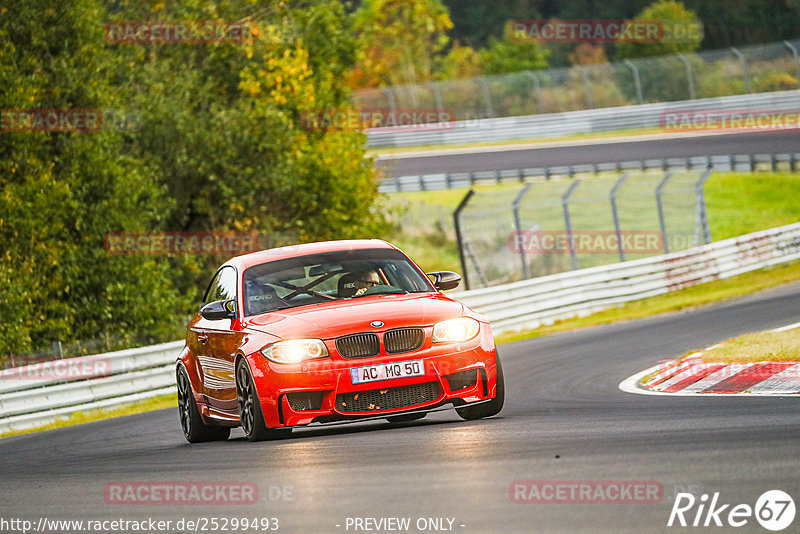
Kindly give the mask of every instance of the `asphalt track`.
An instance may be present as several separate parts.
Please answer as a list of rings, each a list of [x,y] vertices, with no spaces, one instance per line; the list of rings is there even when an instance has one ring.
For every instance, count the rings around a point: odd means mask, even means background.
[[[188,446],[180,432],[175,408],[0,440],[0,518],[99,519],[130,518],[279,517],[281,532],[357,532],[345,528],[347,517],[410,517],[413,533],[417,517],[453,517],[453,531],[467,533],[592,532],[670,532],[666,525],[676,492],[688,487],[696,492],[720,493],[720,502],[753,505],[762,492],[778,488],[800,500],[800,397],[667,397],[634,395],[618,390],[619,381],[665,358],[706,346],[733,335],[800,321],[800,283],[693,311],[587,329],[501,346],[508,392],[506,406],[500,416],[477,422],[462,422],[453,411],[433,414],[422,421],[395,426],[380,422],[295,431],[288,440],[249,444],[237,429],[229,441]],[[103,486],[113,481],[177,481],[253,482],[259,486],[260,503],[247,506],[162,506],[106,505]],[[508,496],[510,483],[517,480],[647,480],[663,483],[665,496],[659,504],[513,504]],[[291,491],[291,498],[270,499],[270,487]],[[737,532],[767,532],[752,519]],[[786,532],[800,531],[799,516]]]
[[[472,152],[427,156],[407,155],[401,158],[392,158],[388,156],[377,163],[378,168],[383,168],[387,176],[399,176],[459,172],[602,163],[621,161],[735,154],[784,153],[800,151],[800,134],[796,131],[782,132],[764,132],[684,137],[616,142],[609,142],[602,139],[579,145],[531,148],[510,150],[506,147],[493,151]]]

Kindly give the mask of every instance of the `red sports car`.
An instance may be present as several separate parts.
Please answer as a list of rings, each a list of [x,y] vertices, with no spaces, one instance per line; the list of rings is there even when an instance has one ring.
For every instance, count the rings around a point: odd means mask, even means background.
[[[281,437],[297,426],[381,417],[393,422],[417,420],[434,410],[454,407],[462,418],[472,420],[499,414],[504,402],[504,381],[488,320],[440,292],[458,286],[460,275],[445,271],[425,274],[398,248],[381,240],[355,240],[307,244],[267,250],[232,258],[216,272],[206,292],[199,314],[188,324],[186,345],[176,362],[180,421],[185,437],[190,442],[227,439],[232,427],[241,426],[250,441]]]

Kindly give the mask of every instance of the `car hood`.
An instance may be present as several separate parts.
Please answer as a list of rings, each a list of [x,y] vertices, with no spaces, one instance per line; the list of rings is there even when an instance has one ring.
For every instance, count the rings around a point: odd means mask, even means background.
[[[356,332],[382,331],[397,327],[418,326],[429,326],[438,321],[463,315],[466,311],[463,305],[439,293],[388,295],[362,297],[341,301],[306,306],[264,314],[247,319],[248,328],[273,335],[285,339],[309,337],[328,339]],[[384,325],[377,327],[371,326],[372,321],[381,321]]]

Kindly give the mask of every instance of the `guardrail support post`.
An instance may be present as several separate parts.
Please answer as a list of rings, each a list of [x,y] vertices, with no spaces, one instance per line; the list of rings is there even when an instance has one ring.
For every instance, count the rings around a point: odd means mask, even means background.
[[[470,199],[475,193],[474,189],[470,189],[461,201],[454,212],[453,217],[457,243],[458,247],[459,258],[461,266],[465,288],[468,290],[470,289],[469,279],[467,269],[464,252],[463,239],[460,222],[460,213],[467,205]]]
[[[576,253],[572,227],[569,209],[569,198],[577,187],[581,182],[581,179],[576,179],[570,186],[562,197],[562,207],[569,246],[572,269],[575,270],[579,269],[578,261]]]
[[[639,74],[639,70],[637,66],[629,60],[626,59],[623,63],[630,69],[633,75],[634,83],[636,94],[638,104],[643,104],[643,96],[641,83]]]
[[[662,193],[673,174],[672,172],[667,172],[656,188],[655,193],[660,227],[665,254],[669,254],[669,246],[665,214],[663,206]]]
[[[531,78],[534,82],[536,93],[537,105],[538,113],[540,114],[544,113],[542,92],[541,83],[538,77],[534,72],[530,71],[525,71],[525,74]]]
[[[696,191],[696,214],[695,237],[695,245],[699,247],[701,236],[703,240],[703,244],[707,244],[711,243],[711,236],[704,194],[704,186],[713,172],[709,170],[704,173],[695,185]]]
[[[788,48],[792,54],[794,59],[796,72],[796,77],[798,80],[798,84],[800,87],[800,59],[798,56],[798,52],[796,48],[788,41],[783,41],[784,46]]]
[[[617,201],[617,195],[619,190],[629,175],[625,172],[617,181],[612,188],[609,195],[611,204],[612,214],[615,230],[618,242],[618,247],[620,262],[624,262],[625,258],[621,227],[618,210]]]
[[[677,57],[684,63],[686,71],[687,82],[689,91],[689,99],[692,100],[696,99],[695,85],[693,71],[691,64],[689,60],[685,55],[681,53],[676,53]]]
[[[733,47],[729,50],[740,60],[742,67],[742,76],[744,84],[745,93],[750,94],[750,84],[746,57],[736,48]]]
[[[530,275],[526,259],[526,252],[525,248],[520,241],[520,237],[523,236],[519,211],[520,205],[526,195],[533,185],[528,182],[514,200],[512,204],[513,216],[516,233],[516,243],[519,248],[519,253],[522,266],[522,271],[523,279],[528,279]]]

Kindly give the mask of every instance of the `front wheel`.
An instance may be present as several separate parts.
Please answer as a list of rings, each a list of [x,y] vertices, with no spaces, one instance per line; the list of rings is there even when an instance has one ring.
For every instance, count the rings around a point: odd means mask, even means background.
[[[467,420],[474,420],[492,416],[497,414],[502,410],[504,403],[504,379],[499,354],[496,353],[497,380],[496,393],[495,398],[490,401],[475,405],[456,408],[456,411],[461,418]]]
[[[223,440],[229,439],[230,431],[229,427],[214,426],[206,425],[202,419],[194,397],[189,379],[185,370],[181,365],[177,372],[178,405],[180,421],[183,432],[186,439],[189,443],[193,443]]]
[[[248,440],[252,442],[281,438],[290,434],[292,429],[277,429],[266,427],[260,402],[248,364],[244,359],[240,359],[237,364],[236,375],[237,397],[241,426]]]

